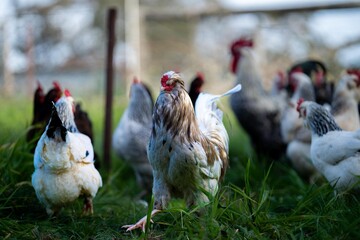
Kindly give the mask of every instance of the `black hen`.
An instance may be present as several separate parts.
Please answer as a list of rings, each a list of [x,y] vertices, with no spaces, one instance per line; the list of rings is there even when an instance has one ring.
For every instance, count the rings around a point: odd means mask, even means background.
[[[189,91],[189,95],[193,105],[195,108],[195,103],[198,97],[201,92],[201,89],[204,83],[204,78],[202,73],[197,73],[197,74],[193,80],[192,81],[190,85]]]
[[[49,90],[45,96],[43,90],[43,88],[39,82],[34,94],[33,109],[33,119],[31,124],[32,128],[28,132],[26,138],[28,142],[36,144],[40,137],[40,135],[45,131],[45,127],[49,120],[52,112],[53,105],[62,95],[62,91],[58,82],[53,82],[53,88]],[[35,149],[35,144],[31,150],[33,153]]]
[[[231,45],[231,52],[233,57],[231,67],[232,72],[236,74],[237,80],[243,87],[243,91],[233,94],[230,98],[231,107],[235,114],[240,124],[250,137],[253,147],[258,154],[263,155],[272,160],[277,160],[285,155],[286,145],[281,137],[280,124],[281,116],[284,106],[283,101],[283,97],[279,96],[273,96],[263,88],[261,79],[253,58],[252,40],[244,39],[240,39]]]

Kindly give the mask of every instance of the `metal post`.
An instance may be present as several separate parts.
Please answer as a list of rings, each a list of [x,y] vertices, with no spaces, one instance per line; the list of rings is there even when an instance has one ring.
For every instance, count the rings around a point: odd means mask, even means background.
[[[103,156],[105,168],[110,171],[111,165],[110,151],[111,149],[111,141],[112,119],[112,110],[113,88],[113,54],[115,42],[115,27],[116,13],[117,13],[115,8],[110,8],[108,11],[107,27],[108,31],[107,55],[106,62],[106,92],[105,98],[106,104],[105,109],[104,144],[104,149]]]

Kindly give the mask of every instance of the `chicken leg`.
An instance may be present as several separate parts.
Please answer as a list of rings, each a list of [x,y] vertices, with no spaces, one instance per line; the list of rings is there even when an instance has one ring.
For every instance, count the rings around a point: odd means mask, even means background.
[[[142,218],[136,223],[131,225],[125,225],[121,227],[123,228],[127,228],[126,231],[131,231],[138,228],[141,228],[143,232],[145,232],[145,228],[147,220],[147,215]],[[162,210],[155,209],[153,210],[152,210],[150,218],[150,222],[154,223],[153,222],[151,219],[151,218],[159,212]]]
[[[92,215],[93,213],[93,208],[92,197],[85,197],[84,201],[83,212],[84,215]]]

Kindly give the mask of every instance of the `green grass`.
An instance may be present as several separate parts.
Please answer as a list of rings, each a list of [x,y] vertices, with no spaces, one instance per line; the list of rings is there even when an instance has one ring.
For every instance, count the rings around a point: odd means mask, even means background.
[[[24,139],[31,117],[31,101],[20,99],[1,99],[0,111],[0,238],[5,239],[137,239],[141,238],[156,239],[360,239],[358,228],[360,224],[360,206],[358,197],[349,193],[345,193],[335,196],[333,190],[325,181],[312,185],[304,182],[288,164],[280,161],[271,164],[262,158],[257,158],[250,146],[248,138],[244,135],[230,111],[226,109],[225,124],[230,134],[230,167],[218,193],[208,205],[187,209],[182,200],[173,199],[168,209],[154,217],[154,224],[150,225],[145,234],[140,231],[126,232],[120,227],[125,224],[133,223],[147,213],[147,208],[133,199],[139,191],[131,168],[113,155],[112,171],[101,170],[104,184],[94,200],[94,216],[81,216],[82,203],[80,200],[65,208],[58,217],[49,219],[44,209],[39,203],[30,182],[33,169],[33,155],[29,153],[29,146]],[[83,105],[93,120],[95,131],[95,148],[101,155],[102,139],[103,102],[99,99],[94,99]],[[113,126],[114,128],[126,104],[126,99],[118,97],[115,99]]]

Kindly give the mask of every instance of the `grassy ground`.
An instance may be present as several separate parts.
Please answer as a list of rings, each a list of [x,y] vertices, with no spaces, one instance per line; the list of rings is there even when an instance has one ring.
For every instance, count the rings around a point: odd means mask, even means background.
[[[360,224],[360,206],[358,197],[349,193],[335,196],[330,186],[325,182],[310,185],[302,181],[288,164],[280,161],[272,164],[255,156],[251,149],[247,137],[242,133],[230,111],[226,110],[227,114],[224,121],[230,134],[230,167],[218,195],[206,206],[199,206],[194,209],[187,209],[182,200],[173,200],[169,209],[154,218],[155,223],[150,226],[145,234],[139,231],[125,232],[120,226],[135,222],[147,212],[147,208],[141,202],[134,200],[139,190],[135,183],[134,176],[130,168],[113,155],[113,166],[110,172],[101,169],[104,185],[94,200],[94,216],[81,216],[81,200],[65,208],[57,218],[49,219],[36,197],[30,181],[33,170],[33,156],[29,152],[29,146],[24,140],[27,126],[31,119],[31,102],[23,99],[15,100],[0,99],[0,182],[0,238],[5,239],[135,239],[141,238],[156,239],[360,239],[358,228]],[[101,154],[102,131],[103,105],[99,99],[94,99],[83,106],[89,113],[93,120],[96,133],[95,148]],[[114,125],[116,124],[126,103],[123,99],[118,98],[114,107]]]

